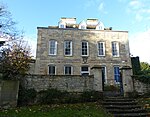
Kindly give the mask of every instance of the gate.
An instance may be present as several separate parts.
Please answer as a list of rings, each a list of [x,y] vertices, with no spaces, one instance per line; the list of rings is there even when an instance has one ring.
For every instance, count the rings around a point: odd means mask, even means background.
[[[109,97],[114,96],[123,96],[123,89],[122,76],[121,71],[119,74],[117,83],[116,81],[113,77],[113,79],[107,79],[107,82],[105,79],[105,73],[102,67],[102,78],[103,92],[104,96],[111,96]]]

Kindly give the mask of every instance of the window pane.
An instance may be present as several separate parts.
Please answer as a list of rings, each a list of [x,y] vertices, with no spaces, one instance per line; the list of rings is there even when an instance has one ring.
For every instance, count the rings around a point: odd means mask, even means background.
[[[55,75],[55,66],[49,66],[49,74],[51,75]]]
[[[112,42],[112,52],[113,56],[119,56],[119,46],[117,42]]]
[[[120,67],[116,66],[114,68],[114,78],[116,82],[120,82],[120,73],[119,68]]]
[[[65,55],[71,55],[72,53],[72,41],[65,41],[64,44],[65,51]]]
[[[65,66],[65,75],[71,75],[71,66]]]
[[[105,55],[105,53],[103,52],[105,52],[104,48],[105,50],[104,43],[105,42],[99,42],[98,45],[98,55],[101,56]]]
[[[88,67],[83,67],[82,66],[81,71],[88,71]]]
[[[88,55],[88,42],[82,42],[82,55]]]
[[[55,40],[51,40],[49,43],[49,47],[50,45],[49,50],[50,55],[56,55],[57,44],[56,46],[57,42]]]
[[[100,67],[102,68],[102,78],[105,83],[106,81],[106,67],[104,66]]]

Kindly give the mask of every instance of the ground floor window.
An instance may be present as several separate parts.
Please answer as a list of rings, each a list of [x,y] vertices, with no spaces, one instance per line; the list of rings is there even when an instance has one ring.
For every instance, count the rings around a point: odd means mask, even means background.
[[[56,75],[56,66],[54,65],[49,65],[49,75]]]
[[[85,76],[89,75],[89,67],[87,66],[82,66],[81,69],[81,75]]]
[[[116,83],[119,83],[120,81],[120,73],[119,66],[114,66],[114,78]]]
[[[103,66],[101,67],[102,71],[102,76],[103,82],[107,83],[107,79],[106,72],[106,66]]]
[[[72,71],[73,67],[72,69],[72,66],[68,65],[69,66],[64,66],[64,74],[67,75],[72,75],[73,72]]]

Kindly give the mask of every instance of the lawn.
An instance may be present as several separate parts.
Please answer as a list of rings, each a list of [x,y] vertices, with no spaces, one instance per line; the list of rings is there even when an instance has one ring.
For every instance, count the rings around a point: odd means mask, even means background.
[[[101,104],[95,103],[81,103],[79,104],[63,104],[57,105],[59,104],[51,105],[40,105],[34,106],[20,107],[13,109],[5,110],[1,110],[0,113],[0,117],[112,117],[111,115],[105,112],[100,105]]]

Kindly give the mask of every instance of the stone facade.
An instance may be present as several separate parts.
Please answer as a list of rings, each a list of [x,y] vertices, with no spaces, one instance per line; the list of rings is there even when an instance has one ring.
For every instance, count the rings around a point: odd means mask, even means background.
[[[67,65],[71,65],[73,68],[72,73],[73,71],[72,75],[81,75],[81,66],[87,66],[91,69],[94,65],[98,65],[105,66],[106,68],[106,74],[105,74],[107,83],[110,80],[114,79],[114,66],[119,66],[120,68],[123,66],[131,66],[131,62],[129,52],[128,31],[116,31],[108,29],[108,30],[83,29],[73,28],[62,28],[54,27],[48,26],[50,27],[38,27],[38,33],[36,57],[35,70],[34,74],[38,74],[45,75],[49,74],[48,69],[49,71],[48,66],[52,64],[56,66],[56,75],[64,75],[64,66]],[[81,42],[83,41],[87,41],[88,43],[89,53],[87,57],[87,61],[85,64],[81,55]],[[66,41],[67,40],[72,41],[72,55],[70,56],[65,56],[64,53],[64,41]],[[57,50],[56,55],[49,55],[49,40],[53,40],[57,41]],[[115,57],[113,57],[112,52],[112,42],[118,42],[119,44],[119,56]],[[97,45],[98,42],[104,42],[105,48],[105,55],[103,56],[98,56],[98,52]],[[93,72],[89,69],[90,75]]]
[[[88,76],[74,75],[73,76],[69,75],[68,76],[62,75],[57,75],[53,76],[47,75],[27,75],[23,80],[21,83],[23,84],[25,88],[29,89],[33,88],[37,91],[45,90],[48,89],[55,88],[59,90],[71,92],[81,92],[85,91],[94,90],[93,86],[94,80],[94,76],[92,75]]]

